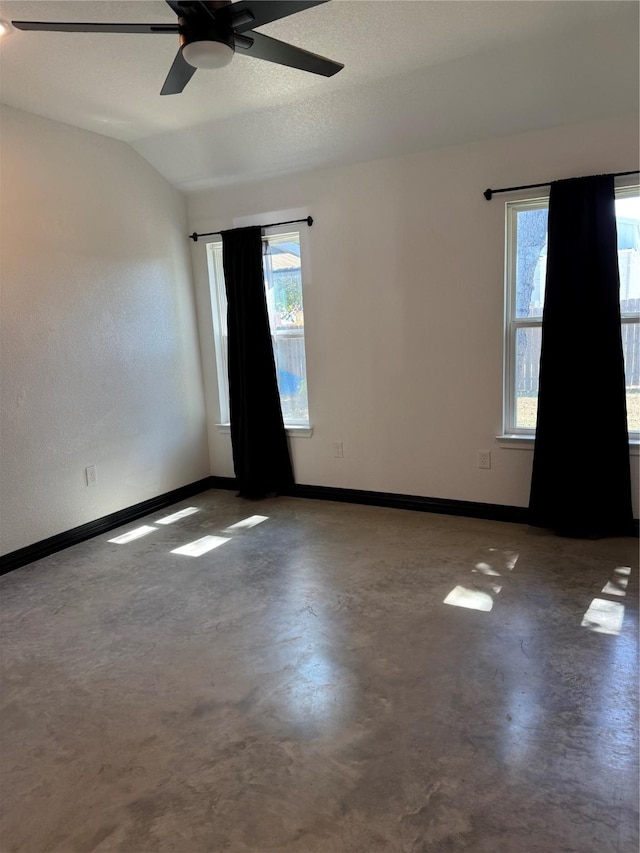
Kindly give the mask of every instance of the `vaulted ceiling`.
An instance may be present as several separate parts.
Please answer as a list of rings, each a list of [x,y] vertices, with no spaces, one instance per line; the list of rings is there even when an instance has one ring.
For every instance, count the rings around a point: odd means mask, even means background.
[[[634,2],[564,0],[560,3],[532,0],[334,0],[263,27],[262,32],[345,63],[344,71],[329,79],[237,55],[228,68],[198,72],[181,95],[160,97],[160,88],[178,47],[175,35],[87,34],[12,31],[0,44],[1,100],[6,104],[128,142],[175,185],[186,190],[257,179],[303,169],[405,153],[555,125],[635,112],[638,108],[638,4]],[[176,17],[164,0],[72,0],[5,0],[0,3],[0,19],[18,20],[175,23]]]

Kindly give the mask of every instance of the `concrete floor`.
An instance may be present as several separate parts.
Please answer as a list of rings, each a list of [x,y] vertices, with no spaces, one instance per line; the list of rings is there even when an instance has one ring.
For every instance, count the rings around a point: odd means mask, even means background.
[[[169,853],[443,853],[451,850],[478,853],[638,853],[637,635],[638,623],[637,540],[566,540],[517,525],[297,499],[245,502],[226,492],[212,491],[0,578],[4,643],[1,766],[4,826],[0,840],[1,853]],[[219,545],[199,556],[172,550],[210,535],[203,545]],[[198,511],[163,525],[155,522],[189,505]],[[151,528],[139,539],[108,541],[145,525]]]

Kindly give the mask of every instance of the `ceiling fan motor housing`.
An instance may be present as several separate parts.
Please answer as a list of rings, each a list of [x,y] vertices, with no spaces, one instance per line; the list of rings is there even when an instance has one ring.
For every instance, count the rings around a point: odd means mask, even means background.
[[[224,27],[215,22],[200,18],[197,23],[192,19],[179,18],[180,32],[179,37],[182,53],[186,62],[196,68],[218,68],[228,64],[233,57],[235,50],[234,36],[230,27]]]

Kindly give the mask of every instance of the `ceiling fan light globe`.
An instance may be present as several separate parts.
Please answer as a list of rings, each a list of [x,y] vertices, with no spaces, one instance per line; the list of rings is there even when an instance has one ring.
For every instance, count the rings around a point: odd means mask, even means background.
[[[207,40],[193,41],[183,46],[182,51],[183,57],[188,64],[196,68],[203,69],[215,69],[223,67],[230,63],[234,54],[234,50],[228,45],[222,42]]]

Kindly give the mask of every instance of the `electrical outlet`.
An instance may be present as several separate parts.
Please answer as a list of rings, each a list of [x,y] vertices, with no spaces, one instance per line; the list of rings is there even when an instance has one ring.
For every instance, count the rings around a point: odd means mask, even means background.
[[[478,451],[478,468],[483,469],[491,469],[491,452],[487,450],[483,451]]]
[[[337,440],[334,444],[334,458],[343,458],[344,454],[343,449],[343,442]]]
[[[87,486],[95,486],[97,483],[97,473],[96,466],[89,466],[85,468],[85,477]]]

